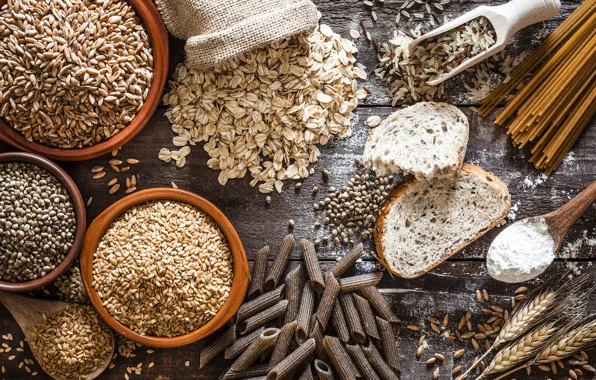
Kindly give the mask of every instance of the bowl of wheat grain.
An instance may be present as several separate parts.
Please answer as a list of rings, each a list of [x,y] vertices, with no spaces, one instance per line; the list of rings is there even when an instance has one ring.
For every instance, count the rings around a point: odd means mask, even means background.
[[[167,30],[153,2],[141,0],[112,0],[108,1],[62,0],[35,1],[31,0],[0,0],[0,21],[7,32],[0,37],[0,139],[17,148],[60,161],[81,161],[101,156],[122,146],[138,134],[149,121],[158,106],[166,81],[169,61]]]

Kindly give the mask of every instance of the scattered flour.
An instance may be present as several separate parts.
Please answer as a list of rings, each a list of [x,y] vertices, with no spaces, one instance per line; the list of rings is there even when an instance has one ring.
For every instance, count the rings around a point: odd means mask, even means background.
[[[490,246],[487,257],[487,268],[490,275],[494,278],[503,282],[514,283],[530,280],[544,272],[554,259],[555,242],[549,231],[548,223],[542,218],[522,220],[513,224],[500,233]]]
[[[548,178],[548,176],[542,173],[539,177],[532,179],[531,176],[528,176],[524,179],[523,186],[526,189],[534,189],[538,186],[544,183]]]
[[[512,205],[509,213],[507,218],[511,221],[515,221],[517,216],[516,213],[518,212],[519,208],[519,204],[517,201],[516,203]]]
[[[565,260],[567,269],[571,271],[573,274],[577,275],[581,274],[580,266],[575,262],[567,261],[570,259],[576,259],[584,247],[589,247],[591,253],[593,247],[596,247],[596,237],[588,237],[588,231],[584,230],[581,237],[574,242],[570,242],[564,245],[561,249],[558,255],[561,258]]]
[[[565,164],[577,161],[576,160],[576,158],[574,152],[569,152],[568,154],[563,161],[564,165]]]

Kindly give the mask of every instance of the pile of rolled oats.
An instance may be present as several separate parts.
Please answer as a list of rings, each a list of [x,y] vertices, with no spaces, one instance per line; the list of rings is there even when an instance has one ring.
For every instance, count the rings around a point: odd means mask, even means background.
[[[366,74],[362,67],[354,65],[357,50],[349,40],[343,39],[326,25],[321,25],[319,29],[309,36],[303,35],[280,41],[245,54],[225,64],[203,72],[195,71],[182,64],[176,68],[170,91],[163,99],[168,108],[166,114],[176,135],[172,142],[179,150],[162,149],[158,157],[167,162],[174,161],[178,167],[184,166],[191,145],[202,142],[210,157],[208,165],[211,169],[220,170],[219,183],[224,186],[229,179],[242,178],[249,172],[252,176],[251,186],[257,186],[261,193],[270,193],[275,189],[280,193],[284,180],[306,178],[309,174],[308,166],[318,160],[320,145],[325,145],[333,136],[346,137],[351,135],[351,121],[359,100],[367,97],[366,89],[357,89],[357,79],[366,79]]]

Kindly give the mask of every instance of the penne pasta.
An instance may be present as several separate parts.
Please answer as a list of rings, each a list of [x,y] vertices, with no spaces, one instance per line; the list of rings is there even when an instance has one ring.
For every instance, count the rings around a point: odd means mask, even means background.
[[[376,286],[380,281],[383,275],[383,272],[376,272],[372,273],[366,274],[356,276],[343,278],[339,280],[342,292],[352,292],[370,286]]]
[[[339,339],[335,337],[325,336],[323,340],[323,345],[326,352],[335,371],[341,380],[354,380],[361,375],[343,347]]]
[[[231,367],[232,371],[236,372],[244,370],[248,368],[269,348],[275,344],[281,331],[276,328],[266,328],[262,332],[254,341],[236,360]]]
[[[377,317],[377,324],[379,328],[384,355],[384,357],[387,363],[393,370],[397,372],[401,372],[401,362],[399,358],[398,348],[394,331],[391,323],[381,318]]]
[[[323,293],[325,287],[324,278],[319,264],[314,245],[309,240],[301,239],[301,250],[304,260],[309,279],[312,287],[315,292],[319,293]]]
[[[373,338],[380,341],[380,334],[377,327],[376,318],[370,305],[368,301],[364,298],[354,293],[352,295],[354,303],[359,315],[365,331],[368,336]]]
[[[310,282],[306,282],[303,289],[301,301],[297,317],[296,318],[297,326],[295,334],[296,336],[296,341],[301,344],[308,339],[309,335],[309,328],[311,319],[313,315],[314,306],[315,300],[315,295]]]
[[[316,345],[315,349],[315,353],[316,357],[324,361],[328,361],[328,357],[323,345],[324,336],[324,332],[319,322],[315,319],[313,327],[311,332],[310,337],[315,339]]]
[[[224,373],[220,380],[244,380],[257,378],[264,377],[267,373],[267,364],[259,364],[261,365],[256,365],[249,368],[243,371],[235,372],[230,369]]]
[[[249,300],[263,293],[264,283],[268,265],[268,259],[270,250],[268,246],[266,246],[258,251],[256,255],[255,261],[253,265],[253,272],[251,277],[251,281],[247,296]]]
[[[375,371],[372,366],[369,362],[364,353],[359,345],[345,345],[345,348],[351,358],[358,368],[362,376],[366,380],[380,380],[380,378]]]
[[[245,334],[250,332],[281,316],[285,313],[288,304],[288,300],[282,300],[273,306],[239,323],[239,328],[240,334]]]
[[[288,301],[288,305],[285,313],[284,320],[284,324],[287,324],[295,320],[297,315],[300,304],[300,299],[302,291],[303,283],[303,270],[301,264],[297,268],[292,271],[287,275],[285,280],[286,290],[286,298]]]
[[[339,302],[344,313],[348,328],[350,332],[350,336],[358,343],[362,343],[366,342],[366,335],[360,320],[360,317],[356,309],[351,293],[341,293],[339,297]]]
[[[319,379],[320,380],[332,380],[334,379],[332,370],[331,369],[329,365],[325,362],[321,360],[317,359],[315,359],[314,363],[314,367],[316,372]]]
[[[392,310],[390,305],[376,287],[371,286],[360,289],[360,291],[364,297],[368,300],[370,304],[377,312],[382,318],[390,322],[395,323],[400,321],[395,315]]]
[[[284,290],[286,287],[285,285],[281,285],[276,289],[261,295],[256,298],[241,305],[237,313],[237,321],[242,321],[257,314],[262,311],[278,303],[282,298]]]
[[[286,357],[287,357],[290,347],[293,338],[296,330],[297,322],[293,320],[292,322],[282,327],[280,333],[279,337],[273,351],[269,364],[270,369],[274,367]]]
[[[317,321],[319,322],[323,330],[325,330],[329,321],[333,308],[334,304],[339,293],[340,289],[339,283],[332,273],[328,273],[326,276],[325,281],[326,286],[320,301],[316,314]]]
[[[307,363],[306,367],[301,374],[297,379],[298,380],[314,380],[312,372],[310,367],[310,363]]]
[[[291,254],[294,248],[294,244],[295,244],[293,235],[289,234],[284,237],[281,242],[277,252],[276,256],[272,265],[266,277],[263,289],[263,291],[273,290],[278,284],[285,270]]]
[[[340,340],[345,343],[350,340],[350,333],[341,305],[337,302],[336,302],[332,314],[331,319],[331,323],[337,334]]]
[[[236,341],[236,325],[234,324],[227,329],[224,333],[220,335],[209,345],[203,348],[200,353],[200,370],[206,365],[213,359]]]
[[[362,350],[367,359],[376,372],[382,380],[399,380],[398,376],[395,374],[391,368],[385,361],[374,345],[369,341],[368,346],[362,346]]]
[[[279,363],[267,373],[267,380],[281,380],[289,378],[292,372],[304,362],[308,360],[315,350],[315,338],[310,338]]]
[[[345,256],[335,263],[329,271],[333,276],[337,278],[344,274],[347,270],[353,266],[356,261],[360,258],[363,252],[363,244],[359,243],[350,250]]]
[[[259,336],[263,330],[262,327],[249,334],[238,339],[230,346],[226,349],[224,355],[225,359],[231,359],[235,358],[239,355]]]

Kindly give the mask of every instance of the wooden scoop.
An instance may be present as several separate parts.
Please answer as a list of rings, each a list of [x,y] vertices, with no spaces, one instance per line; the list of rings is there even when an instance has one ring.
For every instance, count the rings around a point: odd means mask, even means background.
[[[0,301],[10,312],[21,328],[29,344],[35,357],[38,348],[32,346],[32,334],[34,326],[44,321],[43,314],[50,315],[55,314],[60,312],[72,304],[66,302],[34,299],[27,297],[5,292],[0,292]],[[114,347],[114,339],[112,334],[112,351],[106,356],[104,364],[94,372],[88,375],[88,379],[95,379],[107,368],[113,355]],[[65,379],[52,376],[39,360],[37,361],[45,372],[57,380],[67,380]]]
[[[549,227],[549,230],[555,242],[555,252],[557,252],[561,247],[565,237],[568,231],[596,200],[596,182],[595,182],[570,201],[564,205],[550,213],[543,215],[537,218],[544,218]]]
[[[422,42],[429,38],[434,37],[449,31],[480,17],[485,17],[491,22],[496,34],[496,42],[489,49],[469,59],[464,61],[450,72],[434,80],[428,81],[429,85],[437,85],[488,58],[502,51],[515,33],[528,26],[548,19],[558,14],[561,6],[560,0],[513,0],[508,3],[497,6],[481,6],[412,41],[409,45],[409,51],[411,51]]]

